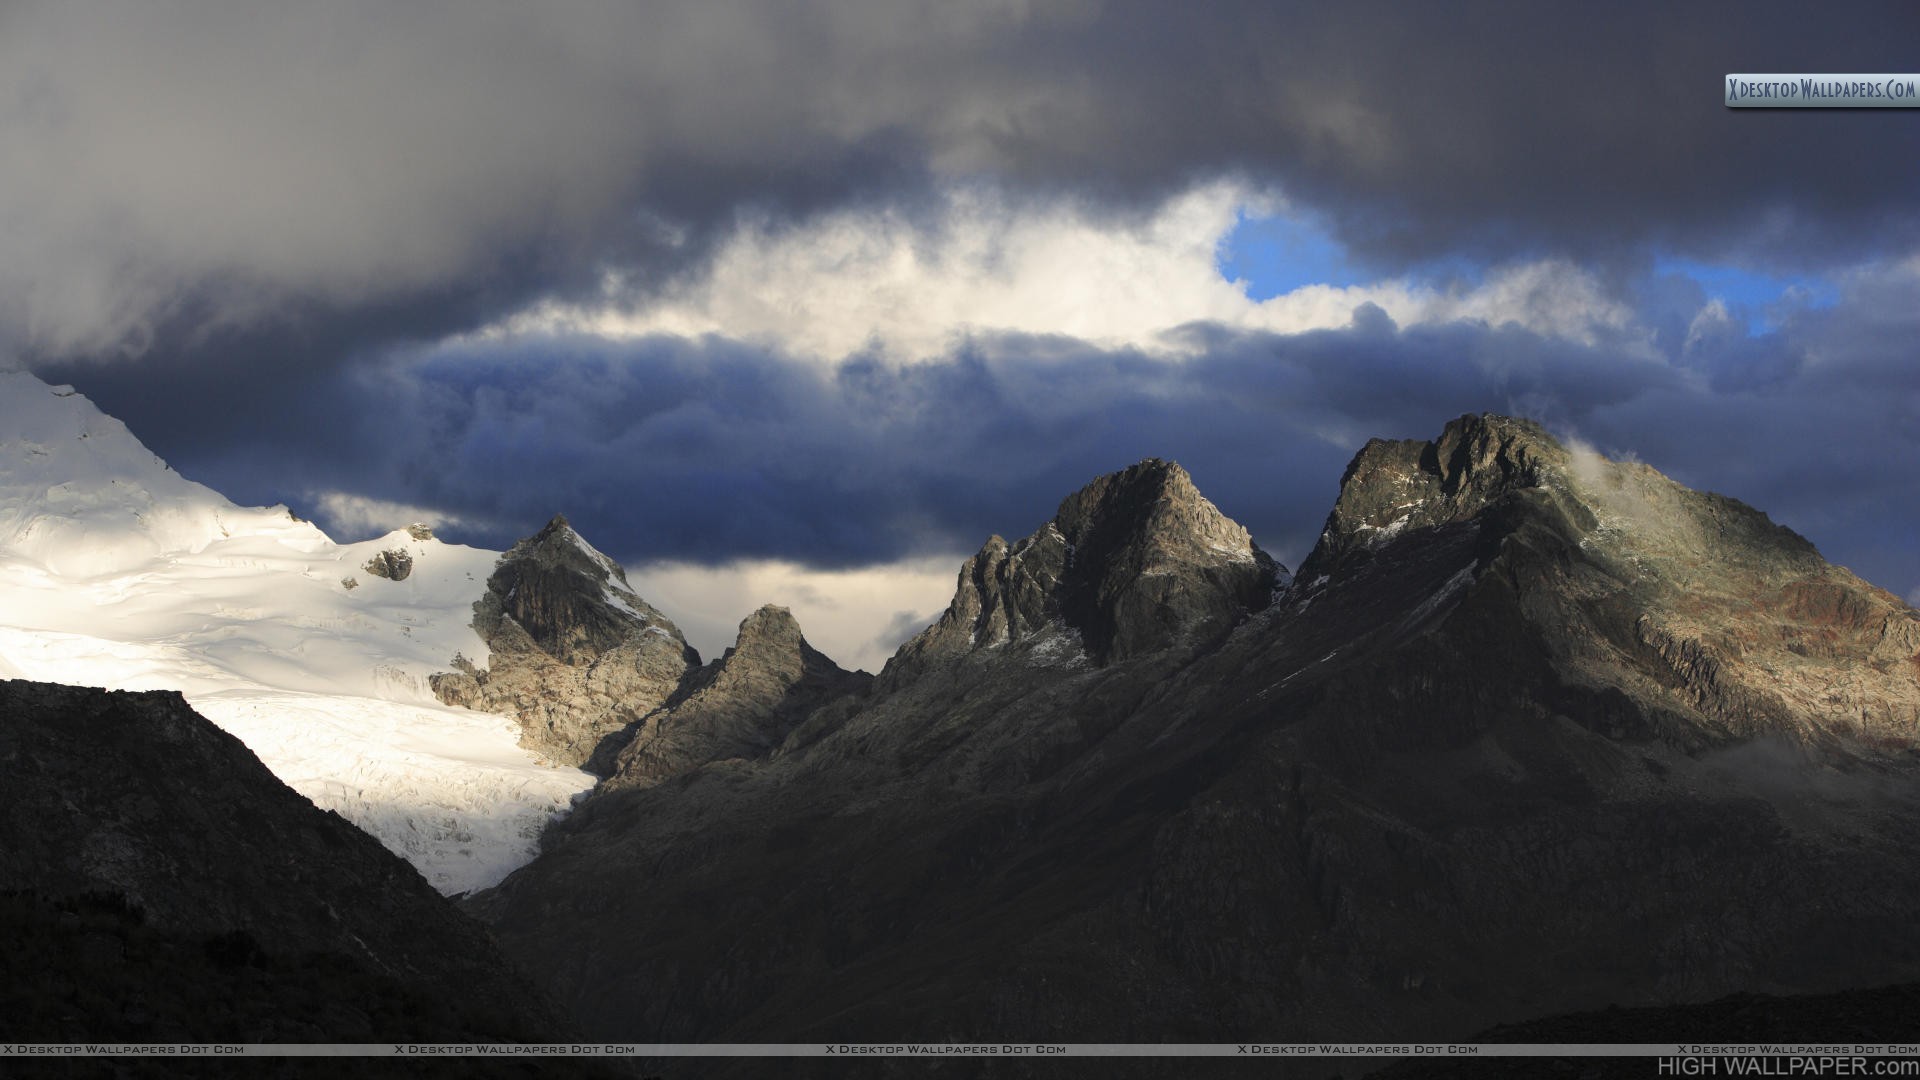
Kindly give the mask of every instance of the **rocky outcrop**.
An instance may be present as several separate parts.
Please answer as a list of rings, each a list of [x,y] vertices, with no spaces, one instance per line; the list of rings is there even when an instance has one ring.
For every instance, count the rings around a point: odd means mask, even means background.
[[[1066,631],[1095,663],[1108,663],[1180,645],[1198,645],[1216,640],[1252,611],[1265,606],[1284,571],[1239,527],[1200,494],[1183,468],[1155,458],[1101,478],[1064,500],[1054,518],[1037,532],[1011,545],[996,535],[961,570],[954,599],[937,623],[905,645],[881,677],[891,686],[941,661],[1018,642],[1046,630]]]
[[[1466,416],[1431,442],[1371,443],[1353,462],[1323,537],[1293,585],[1267,603],[1274,572],[1171,466],[1151,462],[1091,485],[1027,540],[991,543],[969,562],[943,620],[901,650],[868,692],[817,706],[771,754],[597,795],[554,831],[541,857],[472,906],[594,1033],[648,1029],[663,1039],[769,1041],[898,1037],[1219,1041],[1266,1036],[1403,1041],[1460,1038],[1504,1020],[1601,1006],[1708,1000],[1744,989],[1807,993],[1920,978],[1920,926],[1909,914],[1920,872],[1909,838],[1920,825],[1920,756],[1901,741],[1920,682],[1920,613],[1856,579],[1754,509],[1554,440],[1535,424]]]
[[[363,570],[372,576],[397,582],[403,581],[411,575],[413,562],[412,556],[403,549],[390,549],[379,552],[363,565]]]
[[[557,761],[607,773],[634,723],[668,702],[700,660],[673,623],[631,591],[622,568],[583,540],[563,517],[557,516],[536,535],[517,544],[500,559],[475,610],[474,627],[491,652],[485,669],[458,657],[453,671],[433,676],[433,690],[444,703],[513,715],[523,725],[522,744]]]
[[[1840,754],[1911,747],[1920,736],[1920,699],[1912,659],[1920,649],[1920,617],[1898,599],[1825,562],[1809,542],[1734,499],[1689,490],[1640,463],[1609,461],[1585,447],[1565,448],[1535,424],[1503,417],[1468,416],[1452,422],[1434,443],[1373,441],[1353,460],[1318,546],[1305,562],[1291,602],[1296,608],[1390,574],[1384,563],[1437,560],[1453,546],[1447,583],[1428,587],[1438,611],[1461,599],[1490,569],[1505,577],[1533,634],[1532,649],[1550,653],[1554,677],[1593,693],[1618,694],[1646,706],[1641,712],[1673,742],[1697,748],[1766,734]]]
[[[320,810],[276,779],[245,746],[192,711],[176,692],[129,693],[0,680],[0,923],[0,969],[20,974],[0,987],[7,1038],[19,1040],[231,1041],[540,1040],[570,1037],[540,994],[507,964],[483,927],[459,912],[406,863],[337,815]]]
[[[1543,469],[1566,465],[1566,456],[1537,426],[1525,421],[1465,416],[1447,427],[1438,441],[1372,439],[1352,460],[1342,476],[1339,496],[1310,558],[1301,567],[1303,581],[1334,572],[1354,555],[1376,549],[1403,532],[1471,519],[1492,500],[1515,491],[1537,486]],[[1551,463],[1541,461],[1542,450],[1551,455]]]
[[[620,755],[609,788],[651,784],[715,761],[762,758],[772,753],[813,710],[832,700],[863,691],[871,676],[845,671],[807,642],[788,608],[767,605],[747,617],[741,624],[735,646],[689,678],[688,687],[673,706],[650,714]]]

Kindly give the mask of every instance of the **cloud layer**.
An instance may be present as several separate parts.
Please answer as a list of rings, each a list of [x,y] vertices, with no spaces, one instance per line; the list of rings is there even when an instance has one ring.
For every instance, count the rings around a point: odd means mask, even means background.
[[[692,5],[325,2],[269,12],[238,0],[81,7],[29,0],[0,7],[0,351],[87,392],[184,471],[246,501],[285,501],[352,535],[433,516],[458,537],[504,545],[563,509],[605,550],[660,571],[661,588],[724,594],[701,633],[731,634],[734,579],[801,596],[805,583],[922,582],[919,566],[1034,527],[1086,479],[1150,455],[1173,457],[1280,557],[1296,561],[1314,539],[1344,462],[1369,436],[1428,436],[1463,411],[1516,411],[1765,508],[1880,584],[1920,590],[1920,518],[1908,469],[1919,447],[1920,149],[1905,111],[1730,112],[1720,105],[1726,71],[1901,70],[1920,25],[1910,4],[1855,5],[1844,18],[1797,3],[1556,5],[1219,2],[1181,10],[1143,0],[998,0],[989,3],[727,0]],[[1237,220],[1265,214],[1313,231],[1349,275],[1274,294],[1218,271]],[[873,599],[862,618],[901,631],[926,611]],[[837,647],[856,657],[878,639],[843,627]]]
[[[1632,259],[1654,246],[1709,258],[1846,262],[1912,248],[1920,233],[1911,190],[1920,144],[1898,134],[1902,116],[1818,111],[1733,114],[1721,107],[1719,79],[1728,70],[1899,70],[1920,20],[1909,4],[1852,6],[1844,20],[1801,4],[1552,6],[1352,4],[1304,9],[1249,0],[1174,12],[1155,2],[1071,0],[974,4],[856,0],[804,5],[748,0],[665,6],[567,0],[535,7],[484,0],[389,5],[342,0],[269,11],[237,1],[89,8],[29,0],[0,10],[0,316],[16,345],[46,356],[141,351],[175,326],[254,326],[494,291],[518,308],[541,297],[591,292],[611,264],[646,291],[669,287],[746,213],[777,225],[882,203],[903,214],[939,213],[941,184],[989,177],[1017,197],[1076,198],[1092,217],[1135,218],[1204,177],[1239,176],[1323,213],[1344,243],[1389,276],[1425,257]]]
[[[748,219],[715,240],[709,262],[658,292],[635,289],[621,274],[607,274],[598,297],[574,302],[544,301],[474,334],[490,342],[558,334],[625,340],[654,336],[724,336],[831,363],[862,353],[902,363],[941,358],[977,334],[1054,335],[1108,348],[1189,353],[1195,346],[1177,332],[1192,323],[1287,334],[1346,326],[1356,307],[1372,303],[1400,324],[1477,319],[1591,343],[1603,337],[1623,343],[1634,314],[1592,274],[1561,258],[1508,264],[1478,284],[1441,287],[1404,278],[1350,286],[1308,285],[1256,303],[1243,282],[1225,280],[1219,266],[1238,224],[1249,216],[1283,219],[1291,212],[1282,198],[1216,181],[1181,193],[1134,222],[1104,221],[1073,200],[1016,200],[983,185],[944,187],[914,216],[889,206],[839,210],[798,225],[775,226],[763,218]]]
[[[734,644],[739,622],[758,607],[770,603],[790,608],[810,643],[845,667],[878,672],[899,645],[937,619],[953,595],[961,555],[924,557],[852,570],[823,571],[780,560],[741,560],[714,566],[691,563],[651,563],[631,569],[628,578],[638,592],[670,615],[704,659],[715,659]]]
[[[1094,476],[1151,455],[1180,459],[1212,498],[1282,558],[1298,561],[1317,533],[1345,461],[1369,436],[1428,437],[1459,413],[1493,410],[1536,416],[1607,451],[1634,453],[1687,483],[1733,494],[1770,511],[1870,578],[1904,593],[1917,582],[1910,464],[1920,447],[1920,392],[1911,374],[1911,344],[1920,328],[1920,272],[1905,262],[1855,270],[1830,306],[1783,306],[1779,327],[1754,336],[1728,322],[1724,302],[1708,299],[1686,320],[1658,306],[1630,311],[1598,336],[1461,316],[1402,325],[1367,301],[1342,326],[1288,333],[1216,322],[1182,323],[1165,353],[1050,335],[979,331],[948,351],[904,364],[861,354],[837,363],[714,335],[474,337],[394,350],[260,404],[263,415],[298,421],[299,438],[266,424],[243,440],[218,439],[180,468],[248,499],[288,499],[337,529],[365,528],[384,503],[438,516],[462,536],[503,545],[563,510],[597,543],[628,562],[778,560],[822,568],[849,568],[973,550],[990,533],[1021,536],[1046,520],[1058,499]]]

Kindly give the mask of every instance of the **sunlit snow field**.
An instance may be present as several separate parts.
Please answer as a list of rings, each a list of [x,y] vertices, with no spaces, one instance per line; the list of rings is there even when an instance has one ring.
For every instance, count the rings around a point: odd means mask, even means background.
[[[487,654],[469,620],[498,553],[418,538],[405,530],[343,546],[281,508],[243,508],[176,474],[85,398],[20,373],[0,373],[0,676],[134,690],[179,689],[203,715],[244,741],[278,777],[322,807],[338,811],[411,861],[442,892],[455,893],[491,885],[532,857],[539,829],[593,783],[584,771],[549,764],[517,746],[517,724],[505,717],[442,706],[432,697],[426,677],[448,669],[456,652],[484,665]],[[404,550],[412,559],[411,574],[396,583],[362,569],[379,551]]]

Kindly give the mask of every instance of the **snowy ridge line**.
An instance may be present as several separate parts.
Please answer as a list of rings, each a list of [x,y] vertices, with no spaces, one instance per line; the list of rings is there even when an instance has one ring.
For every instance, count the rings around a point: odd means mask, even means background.
[[[518,727],[506,717],[445,707],[432,696],[427,677],[449,669],[456,653],[484,667],[490,652],[472,627],[473,609],[500,553],[439,542],[423,530],[400,529],[364,542],[339,544],[283,507],[244,508],[176,473],[85,397],[16,371],[0,374],[0,676],[129,690],[177,689],[206,717],[243,740],[278,777],[322,807],[339,812],[414,864],[441,892],[456,893],[492,885],[533,856],[540,830],[594,782],[584,771],[555,767],[518,746]],[[399,581],[369,573],[367,564],[388,550],[404,552],[412,562]]]

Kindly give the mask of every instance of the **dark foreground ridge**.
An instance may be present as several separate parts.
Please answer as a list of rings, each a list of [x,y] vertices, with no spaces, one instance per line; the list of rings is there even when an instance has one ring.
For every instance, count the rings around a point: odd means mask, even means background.
[[[548,1041],[571,1037],[574,1030],[500,954],[488,933],[438,894],[407,864],[364,833],[284,786],[237,740],[194,713],[176,692],[112,692],[19,681],[0,681],[0,761],[7,763],[0,817],[0,1023],[7,1041],[247,1042]],[[167,1075],[168,1062],[128,1062],[128,1075]],[[603,1069],[560,1063],[564,1075],[606,1075]],[[519,1075],[477,1061],[473,1075]],[[422,1070],[397,1061],[379,1073],[411,1074]]]
[[[962,569],[950,609],[867,686],[841,686],[789,647],[780,679],[753,679],[715,727],[743,737],[604,789],[556,828],[539,859],[469,905],[594,1037],[670,1041],[949,1040],[1174,1041],[1456,1040],[1500,1022],[1606,1006],[1708,1001],[1734,992],[1815,993],[1920,979],[1919,862],[1910,840],[1920,826],[1920,616],[1745,505],[1557,441],[1531,422],[1470,415],[1427,442],[1372,442],[1350,465],[1322,539],[1292,582],[1172,464],[1153,460],[1093,482],[1023,541],[992,540]],[[1101,1074],[1160,1075],[1164,1062],[1101,1061]],[[703,1075],[752,1075],[741,1062],[687,1065]]]

